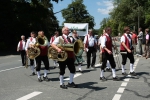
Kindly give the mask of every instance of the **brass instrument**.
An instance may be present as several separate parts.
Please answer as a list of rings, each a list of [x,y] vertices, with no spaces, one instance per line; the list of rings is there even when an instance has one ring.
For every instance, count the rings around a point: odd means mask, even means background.
[[[74,43],[66,44],[57,44],[57,47],[61,49],[63,51],[60,53],[58,53],[57,50],[50,46],[48,50],[48,55],[49,59],[51,59],[59,61],[65,61],[68,57],[68,55],[66,51],[73,51],[75,55],[79,55],[77,54],[81,51],[79,50],[83,47],[79,47],[82,46],[81,41],[79,40],[75,41]]]
[[[26,63],[25,68],[28,68],[28,64],[27,61],[28,63],[28,58],[30,59],[34,59],[33,60],[38,56],[40,55],[40,50],[38,46],[47,46],[48,44],[48,40],[45,36],[43,37],[39,35],[39,36],[36,37],[36,43],[35,44],[30,46],[30,48],[28,48],[27,52],[28,56],[26,59]]]
[[[79,50],[77,54],[74,55],[78,56],[81,56],[83,54],[84,50],[84,45],[81,39],[76,40],[78,41],[79,45]]]
[[[26,63],[24,67],[25,68],[27,69],[28,67],[28,57],[26,57]]]

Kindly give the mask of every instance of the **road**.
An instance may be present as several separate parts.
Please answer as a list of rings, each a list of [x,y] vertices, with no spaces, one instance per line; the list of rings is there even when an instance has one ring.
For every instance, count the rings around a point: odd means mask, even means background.
[[[150,100],[150,70],[149,59],[146,60],[145,58],[135,56],[135,63],[134,65],[135,71],[138,75],[139,76],[132,77],[129,75],[125,77],[121,75],[121,70],[117,67],[116,66],[117,70],[116,69],[117,76],[121,78],[121,80],[116,82],[112,80],[112,77],[111,72],[105,72],[104,74],[106,78],[107,76],[108,81],[104,82],[103,82],[99,80],[100,68],[98,60],[99,60],[97,52],[96,70],[92,69],[86,69],[86,63],[82,66],[83,72],[83,74],[79,73],[77,67],[77,71],[74,80],[75,83],[78,84],[78,88],[69,88],[65,90],[60,88],[59,85],[59,70],[58,68],[54,69],[52,68],[53,64],[52,60],[49,60],[51,69],[48,75],[51,81],[47,82],[43,81],[41,83],[37,81],[37,76],[30,76],[31,72],[30,68],[26,69],[22,66],[21,65],[20,55],[15,55],[1,56],[0,59],[0,100]],[[65,80],[65,84],[67,84],[69,73],[68,69],[66,69]],[[127,60],[126,69],[127,74],[129,71],[129,60]],[[120,56],[115,56],[115,58],[119,58],[121,63],[121,56],[119,55]],[[41,72],[42,76],[44,71],[42,68]],[[118,65],[118,61],[115,64]]]

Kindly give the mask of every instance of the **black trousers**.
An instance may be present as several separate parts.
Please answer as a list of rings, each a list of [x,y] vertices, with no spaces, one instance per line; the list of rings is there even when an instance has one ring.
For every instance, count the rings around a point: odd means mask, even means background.
[[[22,61],[22,64],[25,65],[26,61],[26,54],[25,50],[21,50],[20,52]]]
[[[41,67],[41,61],[43,61],[44,65],[46,70],[49,70],[49,60],[47,55],[43,56],[39,56],[35,58],[36,60],[36,65],[37,63],[36,70],[36,71],[40,71]]]
[[[133,53],[128,53],[127,51],[127,54],[121,54],[122,56],[122,65],[125,65],[127,60],[128,57],[130,61],[130,63],[134,64],[135,60],[134,59]]]
[[[62,61],[57,62],[59,63],[60,72],[59,73],[60,75],[64,75],[65,74],[66,64],[69,70],[71,74],[72,72],[74,74],[76,70],[75,67],[74,62],[74,58],[67,58],[66,60],[62,62]]]
[[[111,67],[114,68],[116,67],[116,65],[113,55],[114,54],[102,53],[102,64],[101,68],[103,71],[106,67],[107,60],[109,60]]]
[[[30,59],[30,66],[33,66],[34,64],[34,60],[32,59]]]
[[[90,67],[90,65],[93,66],[95,65],[96,59],[96,48],[92,47],[88,47],[89,51],[88,49],[87,56],[87,67]],[[92,56],[92,64],[91,61],[91,54]]]

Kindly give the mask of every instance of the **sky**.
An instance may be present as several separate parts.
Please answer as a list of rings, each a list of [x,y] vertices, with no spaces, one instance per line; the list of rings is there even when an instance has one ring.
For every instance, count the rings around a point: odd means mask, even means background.
[[[95,18],[94,19],[95,24],[94,29],[99,29],[100,27],[100,22],[104,19],[102,18],[106,18],[110,16],[109,15],[108,13],[114,8],[112,0],[82,0],[84,1],[83,3],[86,7],[86,9],[89,13],[91,15]],[[52,2],[53,4],[53,9],[54,13],[59,11],[63,9],[68,7],[68,4],[71,4],[73,0],[64,0],[62,1],[57,2],[59,3]],[[59,25],[62,25],[62,23],[64,20],[61,13],[58,13],[54,15],[57,17],[57,18],[59,22]]]

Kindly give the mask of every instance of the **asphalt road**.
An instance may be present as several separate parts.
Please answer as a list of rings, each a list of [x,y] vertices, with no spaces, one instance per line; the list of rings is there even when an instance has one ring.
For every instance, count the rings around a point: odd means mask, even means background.
[[[47,82],[43,81],[41,83],[37,81],[37,76],[30,76],[31,72],[30,68],[26,69],[22,66],[21,65],[20,55],[15,55],[1,56],[0,59],[0,100],[150,100],[150,62],[148,58],[147,60],[144,58],[135,56],[135,66],[134,64],[135,71],[138,75],[139,76],[132,77],[129,75],[125,77],[121,75],[121,71],[118,67],[118,63],[117,62],[121,61],[121,56],[119,55],[120,56],[115,56],[115,60],[118,57],[120,61],[116,61],[116,65],[117,65],[116,69],[117,76],[121,78],[121,80],[116,82],[112,80],[112,76],[111,72],[104,72],[105,78],[106,76],[108,80],[106,82],[102,82],[99,78],[100,70],[98,53],[97,52],[96,70],[92,69],[86,69],[86,61],[82,67],[84,73],[82,74],[78,72],[78,68],[75,76],[74,81],[77,85],[78,83],[78,88],[69,88],[65,90],[60,88],[59,85],[59,70],[58,68],[54,69],[52,68],[53,64],[52,60],[49,60],[51,69],[48,75],[51,81]],[[69,73],[68,69],[66,69],[65,80],[65,84],[67,84]],[[129,60],[127,60],[126,69],[127,74],[129,71]],[[42,68],[41,72],[42,76],[44,71]]]

